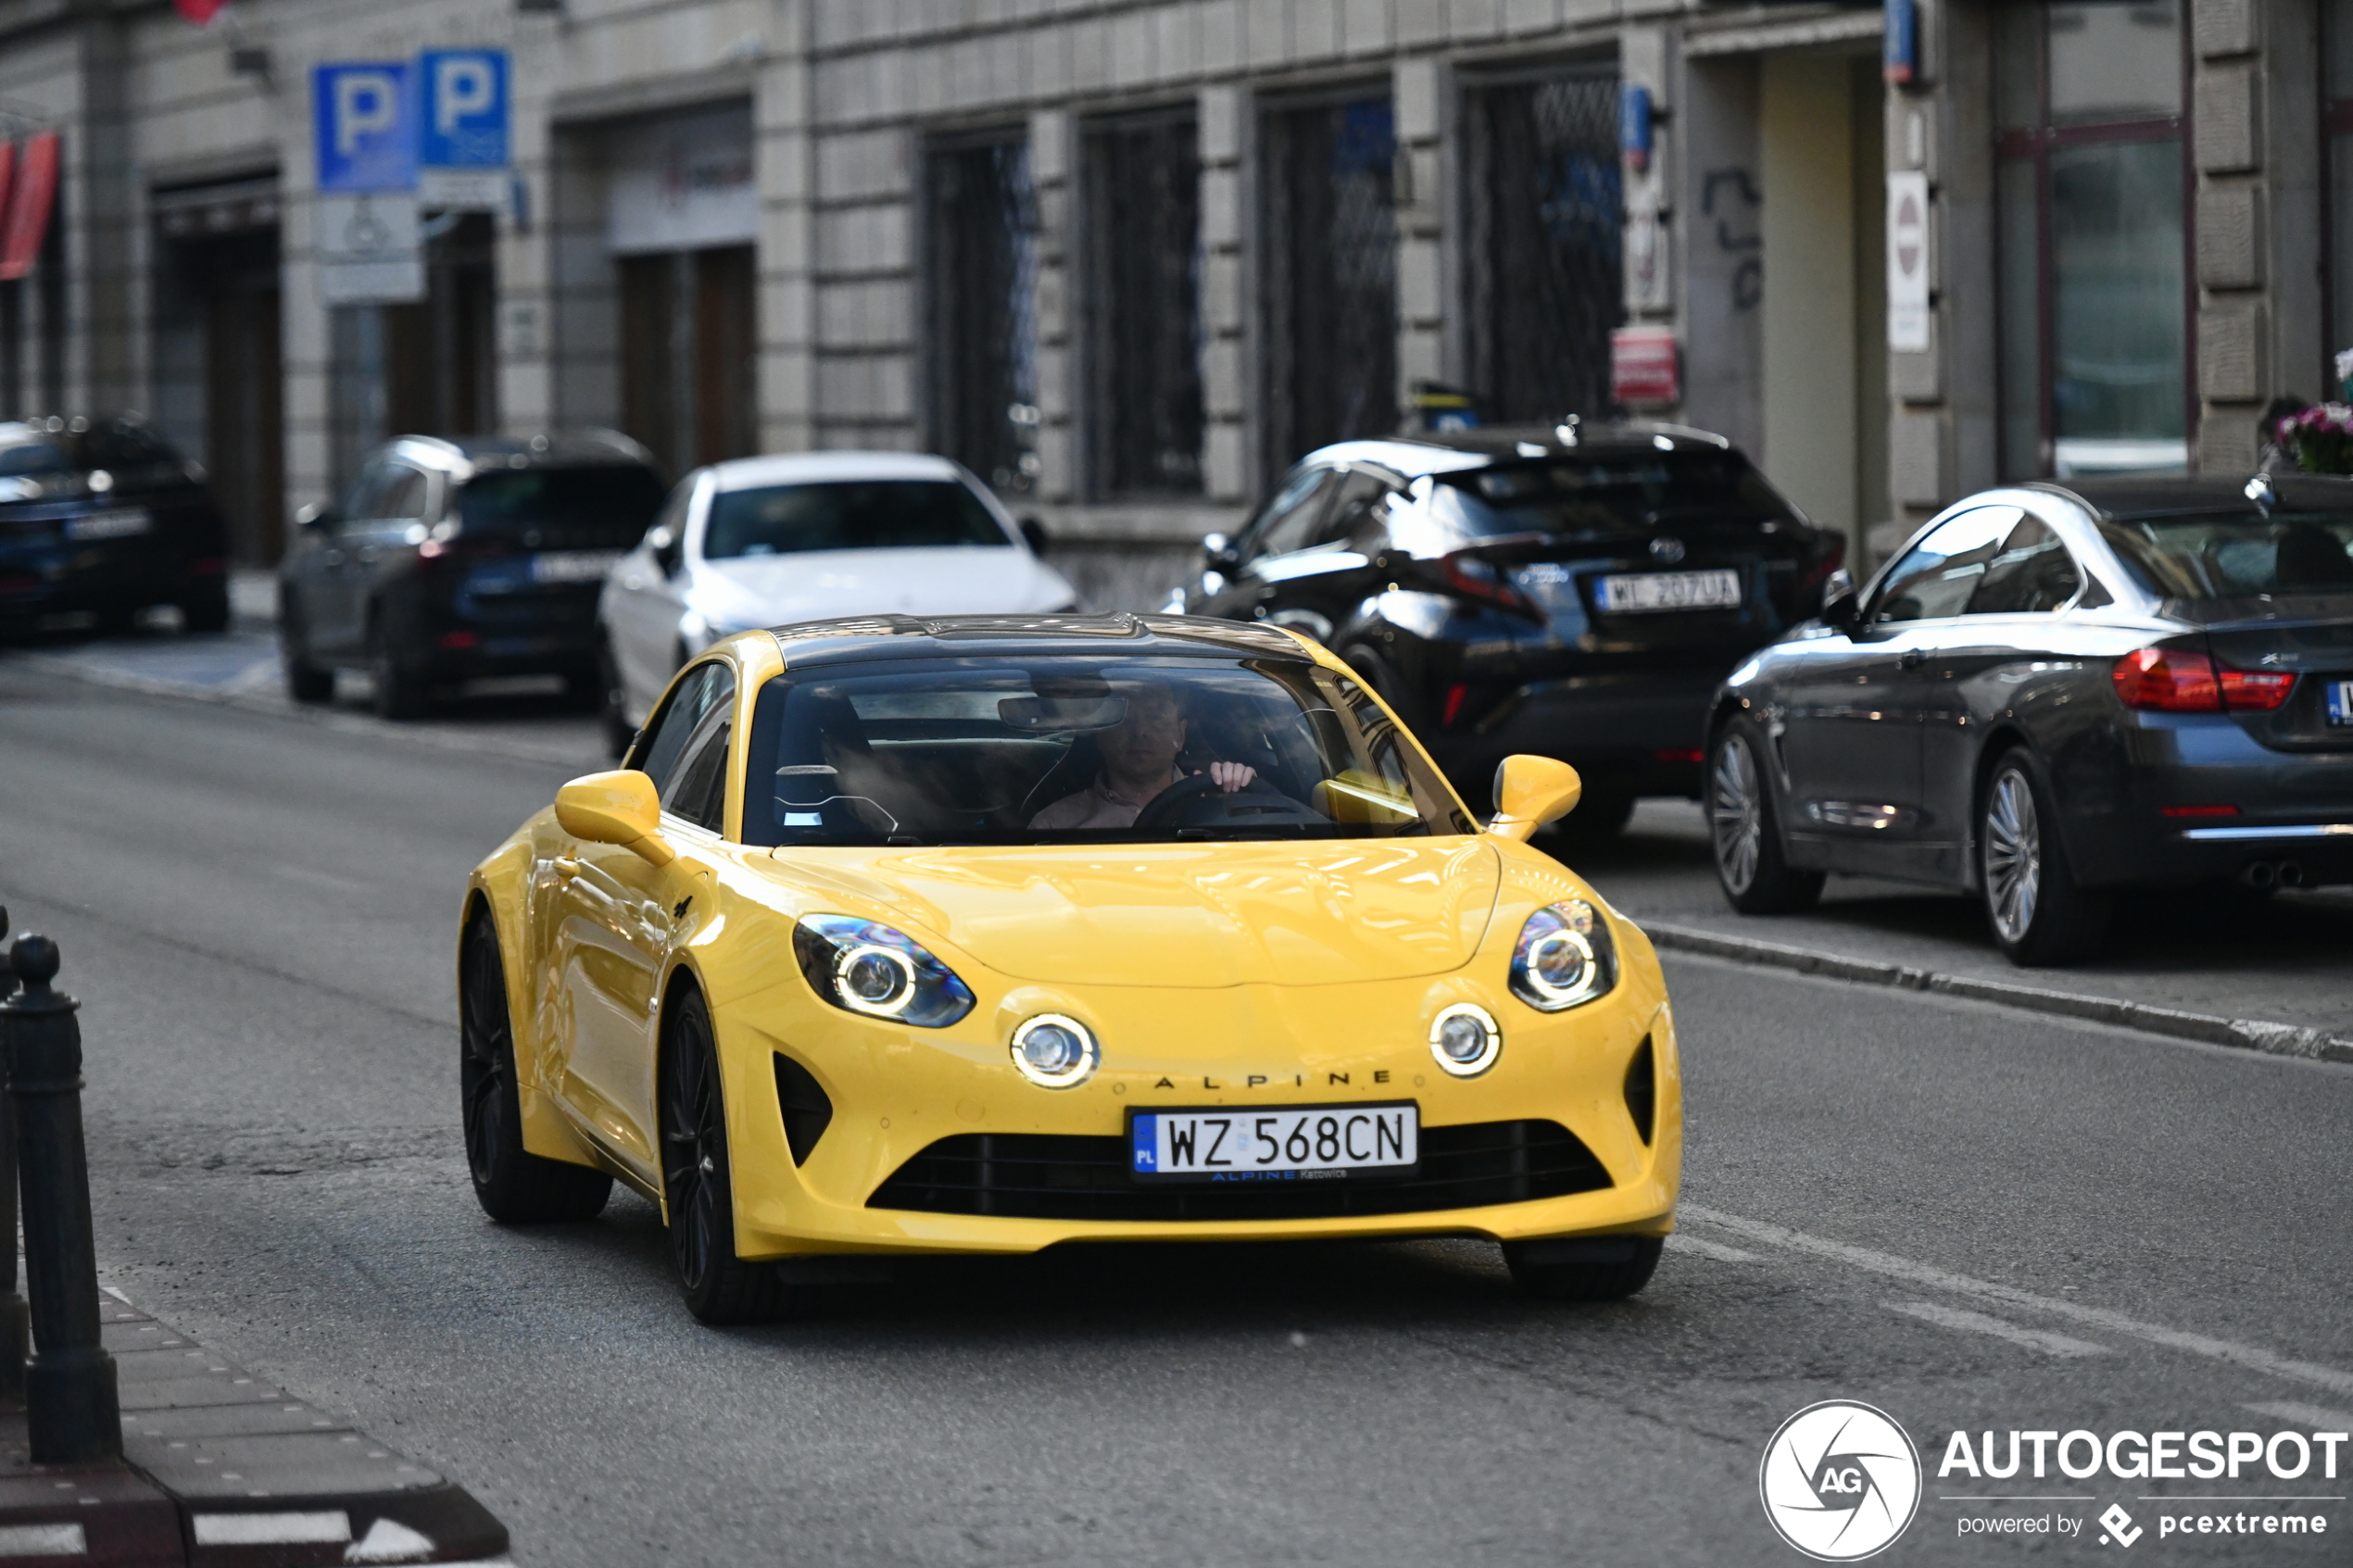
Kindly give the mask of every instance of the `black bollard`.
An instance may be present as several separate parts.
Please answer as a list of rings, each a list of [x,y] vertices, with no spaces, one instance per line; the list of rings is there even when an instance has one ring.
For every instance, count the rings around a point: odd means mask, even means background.
[[[24,1374],[31,1461],[37,1464],[82,1462],[121,1452],[116,1365],[101,1344],[94,1236],[80,1106],[82,1056],[76,1002],[49,987],[59,967],[58,947],[47,937],[27,934],[13,940],[7,959],[21,988],[0,1005],[6,1040],[7,1099],[16,1125],[33,1350]]]
[[[21,1405],[24,1398],[24,1369],[30,1346],[28,1305],[18,1286],[17,1175],[13,1116],[4,1096],[0,1098],[0,1403]],[[12,968],[0,966],[0,1005],[16,993],[18,984]],[[0,905],[0,943],[6,940],[9,913]],[[5,1060],[0,1058],[0,1073],[5,1073]]]

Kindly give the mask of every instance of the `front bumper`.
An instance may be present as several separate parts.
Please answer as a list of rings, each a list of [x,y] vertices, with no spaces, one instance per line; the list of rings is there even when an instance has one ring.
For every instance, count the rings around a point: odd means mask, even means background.
[[[1671,1228],[1681,1158],[1680,1079],[1672,1017],[1646,942],[1620,921],[1624,967],[1617,989],[1597,1003],[1545,1016],[1459,973],[1346,986],[1196,989],[1024,986],[950,1029],[931,1032],[855,1018],[818,1003],[797,980],[715,1010],[728,1107],[739,1256],[897,1252],[1025,1253],[1069,1241],[1221,1240],[1455,1235],[1506,1240],[1598,1233],[1663,1234]],[[1054,1219],[876,1207],[868,1199],[908,1163],[944,1140],[981,1134],[1119,1137],[1130,1108],[1265,1107],[1415,1100],[1425,1130],[1524,1121],[1557,1123],[1592,1153],[1607,1185],[1554,1197],[1472,1207],[1316,1218],[1145,1220]],[[1003,1042],[1012,1019],[1046,1010],[1081,1016],[1105,1043],[1102,1070],[1074,1090],[1040,1090],[1013,1073]],[[1455,1080],[1436,1068],[1426,1043],[1426,1014],[1463,998],[1477,1000],[1501,1022],[1506,1045],[1495,1067],[1478,1079]],[[774,1053],[787,1052],[816,1076],[834,1106],[833,1117],[804,1164],[796,1165],[784,1133]],[[1655,1095],[1647,1141],[1628,1101],[1628,1072],[1649,1041]]]

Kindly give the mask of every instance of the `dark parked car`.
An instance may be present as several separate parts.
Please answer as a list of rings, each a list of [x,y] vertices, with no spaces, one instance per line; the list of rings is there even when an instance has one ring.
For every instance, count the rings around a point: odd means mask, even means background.
[[[189,631],[220,632],[229,621],[226,528],[200,470],[133,415],[97,419],[57,417],[0,424],[0,625],[28,626],[52,615],[88,614],[106,630],[126,627],[140,609],[159,604],[176,605]]]
[[[1712,728],[1708,807],[1720,881],[1736,908],[1763,913],[1811,905],[1830,870],[1908,879],[1982,896],[1997,942],[2019,963],[2063,962],[2096,952],[2118,891],[2238,881],[2252,890],[2353,881],[2353,482],[2286,476],[2040,483],[1975,495],[1933,520],[1858,596],[1840,581],[1821,617],[1747,662],[1722,688]]]
[[[435,689],[486,676],[554,673],[581,702],[598,701],[597,601],[610,567],[643,536],[666,490],[641,446],[616,433],[592,433],[562,437],[442,439],[403,436],[367,461],[341,507],[307,516],[280,570],[282,646],[288,693],[298,703],[330,699],[336,667],[365,668],[373,678],[375,709],[386,717],[410,717],[425,709]]]
[[[1201,585],[1175,596],[1169,609],[1285,625],[1312,634],[1347,660],[1414,728],[1472,805],[1484,808],[1497,762],[1518,751],[1568,760],[1585,779],[1584,801],[1563,826],[1588,837],[1617,830],[1641,795],[1699,795],[1709,700],[1726,673],[1750,652],[1812,614],[1844,547],[1839,535],[1811,526],[1720,436],[1665,423],[1568,424],[1534,430],[1490,429],[1338,445],[1315,452],[1291,470],[1235,540],[1211,535]]]

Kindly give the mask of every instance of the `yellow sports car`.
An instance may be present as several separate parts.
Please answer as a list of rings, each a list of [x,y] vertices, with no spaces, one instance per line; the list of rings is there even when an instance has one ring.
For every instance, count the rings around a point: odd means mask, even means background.
[[[1394,716],[1326,649],[1280,631],[1169,616],[845,620],[730,636],[682,670],[618,770],[573,781],[475,870],[463,907],[459,970],[464,1135],[478,1198],[499,1222],[591,1218],[618,1177],[662,1206],[687,1306],[707,1323],[778,1315],[900,1253],[1026,1253],[1067,1241],[1474,1236],[1500,1241],[1516,1279],[1539,1295],[1623,1298],[1648,1280],[1674,1216],[1681,1147],[1680,1071],[1668,997],[1649,941],[1528,837],[1576,804],[1577,775],[1562,762],[1515,756],[1498,770],[1496,818],[1481,828]]]

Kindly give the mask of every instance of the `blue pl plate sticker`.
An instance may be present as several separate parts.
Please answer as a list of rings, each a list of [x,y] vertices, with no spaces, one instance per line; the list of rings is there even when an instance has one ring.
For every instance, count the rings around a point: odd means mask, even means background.
[[[2353,725],[2353,680],[2332,682],[2328,688],[2328,719],[2331,725]]]
[[[1133,1172],[1156,1174],[1157,1126],[1158,1117],[1153,1114],[1139,1114],[1133,1118],[1131,1128],[1132,1144],[1131,1148]]]

